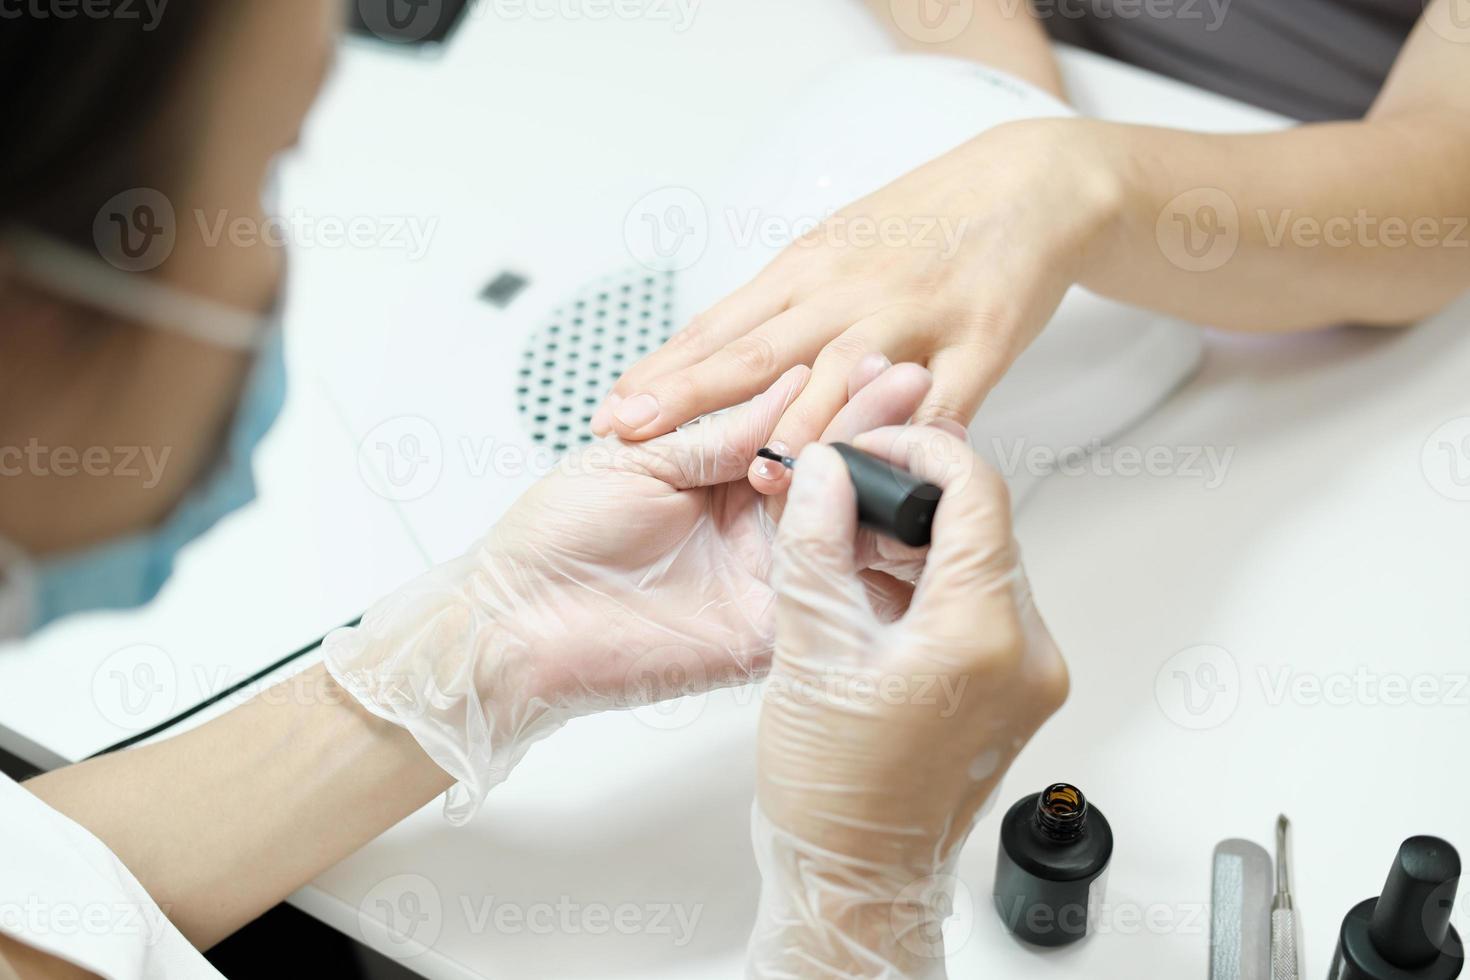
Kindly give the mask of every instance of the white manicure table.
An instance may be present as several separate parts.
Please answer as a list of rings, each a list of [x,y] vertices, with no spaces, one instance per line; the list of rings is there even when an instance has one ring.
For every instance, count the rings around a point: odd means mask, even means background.
[[[1002,804],[1062,779],[1078,783],[1111,820],[1118,842],[1099,934],[1062,952],[1036,953],[1010,940],[989,905],[998,813],[982,821],[960,863],[961,892],[948,928],[951,977],[1124,979],[1205,977],[1211,848],[1225,836],[1269,842],[1278,811],[1293,817],[1305,977],[1324,976],[1342,914],[1379,889],[1400,839],[1436,832],[1470,850],[1470,783],[1462,775],[1470,708],[1470,302],[1408,331],[1343,330],[1286,339],[1211,336],[1205,367],[1157,413],[1116,442],[1111,461],[1045,479],[1021,511],[1018,530],[1039,601],[1072,668],[1073,696],[1007,776]],[[706,0],[682,32],[676,3],[640,18],[519,18],[482,4],[435,57],[353,40],[282,184],[282,204],[318,215],[416,215],[437,221],[424,257],[393,249],[310,247],[295,252],[289,330],[293,389],[286,414],[260,454],[261,500],[186,553],[177,578],[154,606],[135,614],[86,616],[0,651],[0,726],[73,760],[163,720],[360,613],[377,595],[466,547],[533,479],[479,463],[487,449],[531,450],[511,396],[521,343],[548,307],[624,253],[623,222],[633,202],[660,186],[697,184],[740,148],[807,78],[887,44],[856,4],[833,0]],[[746,690],[580,721],[538,746],[468,828],[449,828],[435,803],[293,896],[294,905],[434,978],[737,978],[759,888],[748,840],[757,696]],[[1078,106],[1105,118],[1229,132],[1283,126],[1277,117],[1082,53],[1063,52],[1064,68]],[[411,496],[373,447],[427,431],[433,432]],[[476,295],[503,268],[529,276],[530,288],[502,311]],[[1127,462],[1161,446],[1177,463],[1168,473]],[[1210,450],[1221,469],[1190,465]]]

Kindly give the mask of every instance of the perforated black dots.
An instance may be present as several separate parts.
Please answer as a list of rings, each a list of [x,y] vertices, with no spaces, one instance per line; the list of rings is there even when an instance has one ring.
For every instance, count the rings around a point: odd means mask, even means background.
[[[522,356],[516,402],[523,422],[536,443],[546,445],[559,454],[594,440],[589,427],[593,411],[618,377],[635,362],[664,343],[675,329],[672,319],[677,278],[675,272],[653,273],[635,267],[585,285],[573,298],[551,313],[546,323],[532,335]]]

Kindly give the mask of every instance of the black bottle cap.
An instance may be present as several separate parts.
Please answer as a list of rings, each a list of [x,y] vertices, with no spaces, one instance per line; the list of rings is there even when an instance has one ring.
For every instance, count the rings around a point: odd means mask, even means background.
[[[1344,918],[1330,974],[1331,980],[1454,980],[1462,974],[1465,952],[1458,935],[1450,923],[1461,867],[1460,858],[1452,846],[1437,837],[1413,837],[1402,843],[1380,898],[1359,902]]]
[[[1442,839],[1418,835],[1403,842],[1371,918],[1369,931],[1373,944],[1386,961],[1409,970],[1432,962],[1444,951],[1453,908],[1454,884],[1461,874],[1461,862],[1454,848]]]

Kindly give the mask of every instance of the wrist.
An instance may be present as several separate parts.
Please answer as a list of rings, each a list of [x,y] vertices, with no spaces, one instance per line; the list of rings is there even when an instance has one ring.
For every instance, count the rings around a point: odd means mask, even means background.
[[[323,745],[302,748],[300,732],[293,744],[305,757],[317,759],[333,755],[349,763],[354,772],[378,769],[384,777],[371,783],[392,786],[420,806],[449,788],[453,780],[424,750],[407,729],[371,710],[337,682],[324,665],[320,664],[292,678],[261,698],[269,704],[273,695],[300,698],[303,703],[325,705],[318,734]]]
[[[753,809],[752,835],[762,882],[757,921],[749,947],[749,976],[800,975],[819,963],[831,975],[869,975],[880,963],[890,974],[907,977],[944,976],[943,922],[953,908],[954,877],[939,868],[909,869],[827,850],[773,825],[758,805]]]
[[[1115,138],[1118,126],[1077,116],[1023,120],[996,126],[971,143],[979,158],[992,162],[985,169],[1003,168],[1016,176],[1006,181],[1012,194],[1029,199],[1046,226],[1036,229],[1043,261],[1067,270],[1070,280],[1086,285],[1095,280],[1111,261],[1122,232],[1134,169],[1126,145]]]

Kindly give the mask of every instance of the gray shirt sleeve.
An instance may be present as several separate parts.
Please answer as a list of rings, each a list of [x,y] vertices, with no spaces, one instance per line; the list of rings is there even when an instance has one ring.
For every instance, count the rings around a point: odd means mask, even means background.
[[[1361,118],[1375,98],[1408,34],[1424,9],[1422,0],[1031,0],[1035,11],[1054,38],[1304,121]]]

